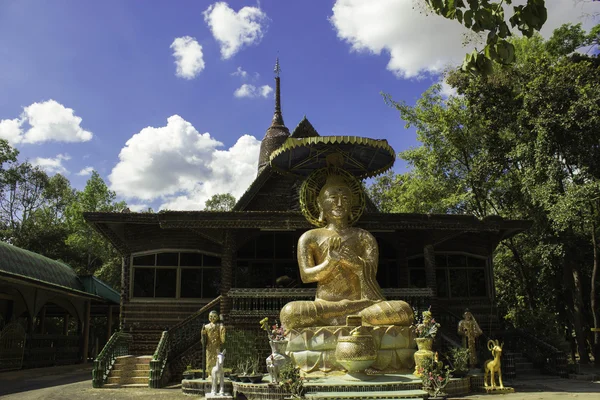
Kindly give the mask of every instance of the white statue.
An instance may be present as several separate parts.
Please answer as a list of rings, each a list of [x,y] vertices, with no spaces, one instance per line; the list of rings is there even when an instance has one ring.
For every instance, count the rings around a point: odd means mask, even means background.
[[[290,357],[286,355],[276,352],[274,352],[266,358],[267,369],[271,377],[271,383],[275,384],[279,383],[279,375],[282,367],[291,361]]]
[[[225,395],[224,388],[225,381],[224,376],[224,371],[223,366],[224,362],[225,350],[217,354],[216,365],[212,369],[211,375],[212,381],[212,386],[210,394],[213,395],[218,395],[223,396]],[[219,391],[217,392],[218,385],[220,385]]]

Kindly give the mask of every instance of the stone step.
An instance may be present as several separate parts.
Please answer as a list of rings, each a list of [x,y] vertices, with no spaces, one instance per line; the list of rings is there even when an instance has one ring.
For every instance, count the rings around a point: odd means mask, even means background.
[[[145,364],[149,365],[150,361],[152,360],[152,356],[136,356],[129,355],[125,356],[121,356],[116,358],[115,363],[113,368],[115,368],[120,365],[126,365]]]
[[[345,400],[376,399],[380,400],[393,399],[422,399],[427,396],[427,392],[420,390],[402,390],[398,391],[381,391],[359,392],[317,392],[304,395],[309,400]]]
[[[148,387],[148,384],[124,384],[111,383],[103,385],[103,388],[135,388]]]
[[[118,377],[139,376],[148,376],[149,374],[149,369],[140,369],[136,368],[134,369],[114,369],[110,371],[109,376],[112,377]]]
[[[124,384],[143,384],[148,385],[149,376],[138,376],[124,377],[118,376],[120,377],[115,377],[109,376],[107,380],[107,383]]]

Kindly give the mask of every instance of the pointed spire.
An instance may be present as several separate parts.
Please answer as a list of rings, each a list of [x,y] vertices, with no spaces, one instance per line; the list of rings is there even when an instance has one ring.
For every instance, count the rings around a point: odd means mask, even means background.
[[[279,62],[279,58],[277,56],[275,67],[274,69],[276,85],[275,94],[275,109],[273,118],[271,126],[284,126],[284,122],[283,120],[281,108],[280,85],[280,73],[281,71]]]

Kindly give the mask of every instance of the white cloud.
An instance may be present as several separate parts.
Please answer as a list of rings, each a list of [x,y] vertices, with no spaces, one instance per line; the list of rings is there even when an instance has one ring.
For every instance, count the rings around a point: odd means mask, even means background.
[[[91,132],[84,130],[80,125],[83,119],[75,115],[73,109],[67,108],[54,100],[49,100],[41,103],[34,103],[29,106],[25,107],[19,118],[8,120],[0,120],[0,137],[8,140],[11,144],[26,143],[40,143],[49,141],[68,142],[83,142],[91,140],[93,136]]]
[[[0,138],[5,139],[12,144],[20,143],[22,140],[22,128],[21,130],[22,121],[19,119],[7,119],[5,120],[0,120]]]
[[[230,74],[233,76],[238,76],[244,79],[245,78],[246,78],[248,74],[247,71],[244,71],[241,66],[239,67],[238,67],[236,71]]]
[[[147,127],[131,137],[119,154],[119,161],[109,176],[111,188],[124,198],[146,201],[160,200],[162,204],[160,208],[175,209],[203,209],[205,201],[215,194],[222,193],[231,193],[237,197],[241,196],[253,180],[256,174],[260,142],[250,135],[244,135],[229,150],[218,150],[223,144],[211,137],[209,133],[200,134],[190,123],[176,114],[168,118],[166,127]]]
[[[438,82],[441,86],[440,94],[443,98],[447,99],[451,96],[457,96],[458,94],[456,89],[452,87],[447,83],[445,79],[442,79]]]
[[[333,14],[330,19],[339,38],[349,43],[353,51],[365,51],[380,55],[383,51],[391,56],[386,68],[398,76],[408,78],[416,77],[425,73],[439,73],[448,65],[454,66],[460,64],[466,53],[471,51],[478,43],[471,43],[466,47],[462,46],[463,34],[469,31],[458,23],[433,14],[428,15],[419,9],[417,0],[337,0],[332,8]],[[596,5],[589,4],[575,6],[575,1],[547,1],[548,19],[541,33],[548,37],[554,29],[567,22],[578,23],[585,7],[590,9]],[[513,6],[525,1],[521,0],[513,2]],[[593,26],[592,21],[587,21],[588,27]]]
[[[79,171],[76,175],[79,176],[90,176],[94,170],[94,168],[90,166],[87,166]]]
[[[267,98],[273,91],[272,87],[268,85],[264,85],[259,87],[257,87],[251,84],[244,84],[234,91],[234,96],[237,98],[255,98],[260,97]]]
[[[173,55],[175,58],[175,63],[177,67],[176,72],[176,76],[186,79],[192,79],[198,75],[205,67],[205,63],[203,57],[202,47],[195,38],[188,36],[175,38],[170,47],[173,51]]]
[[[224,2],[218,2],[213,4],[203,13],[205,21],[209,27],[214,37],[220,45],[222,59],[229,59],[244,47],[254,44],[258,44],[262,39],[267,21],[267,15],[258,7],[253,7],[247,6],[240,9],[237,13]]]
[[[133,212],[143,212],[147,211],[150,207],[148,204],[142,203],[144,204],[127,204],[127,207]]]
[[[259,90],[262,97],[266,98],[270,95],[269,94],[273,92],[273,89],[268,85],[262,85]]]
[[[54,158],[43,158],[39,157],[32,160],[31,164],[39,167],[49,174],[55,174],[59,173],[65,175],[70,173],[62,164],[63,161],[68,161],[71,157],[67,154],[59,154]]]

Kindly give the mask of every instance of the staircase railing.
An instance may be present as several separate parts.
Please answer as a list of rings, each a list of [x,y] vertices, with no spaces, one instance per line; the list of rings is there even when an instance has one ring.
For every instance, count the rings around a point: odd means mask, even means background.
[[[172,327],[167,331],[163,332],[152,359],[150,362],[150,369],[148,386],[151,388],[160,388],[167,384],[170,377],[169,364],[190,347],[201,340],[201,333],[202,325],[206,322],[209,311],[216,309],[219,305],[222,297],[218,296],[195,313]]]
[[[515,330],[505,331],[502,336],[505,343],[509,348],[516,350],[522,353],[533,362],[535,366],[544,372],[551,375],[556,375],[564,378],[568,378],[567,357],[564,352],[549,344],[532,334],[522,329],[513,329]]]
[[[93,386],[95,388],[101,388],[105,383],[117,357],[127,355],[129,354],[129,347],[132,341],[132,335],[117,330],[111,337],[98,356],[94,361],[94,365],[92,370]]]

